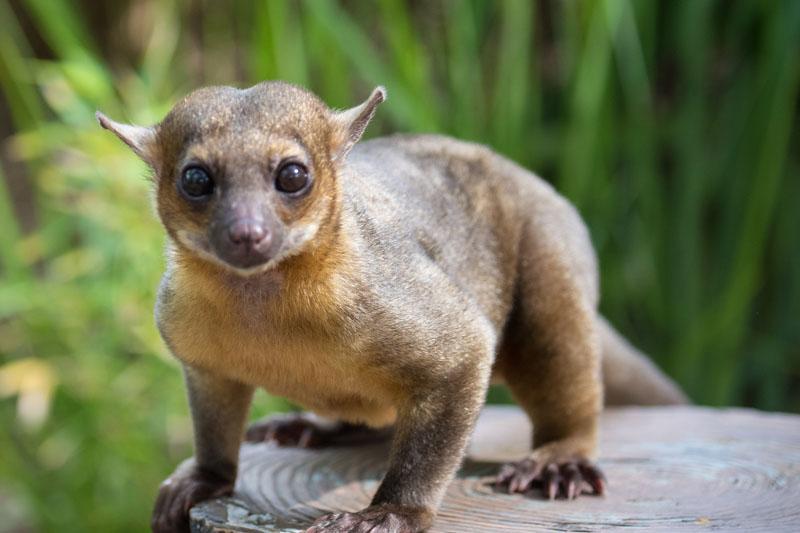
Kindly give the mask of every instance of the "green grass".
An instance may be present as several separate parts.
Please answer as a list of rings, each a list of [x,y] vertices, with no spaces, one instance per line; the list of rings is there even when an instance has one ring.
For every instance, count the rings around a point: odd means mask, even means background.
[[[800,412],[800,208],[800,132],[797,107],[800,85],[800,1],[663,0],[559,2],[452,0],[407,3],[402,1],[110,2],[105,22],[66,0],[0,0],[0,94],[15,133],[0,145],[0,389],[0,515],[17,517],[0,527],[52,531],[143,531],[157,484],[190,449],[191,433],[180,373],[159,339],[150,314],[162,265],[163,234],[152,212],[147,171],[124,146],[97,126],[92,115],[97,108],[115,118],[144,124],[156,122],[178,98],[196,86],[218,83],[245,86],[264,79],[283,79],[307,85],[334,107],[353,106],[380,83],[390,92],[369,133],[436,131],[486,143],[540,173],[579,206],[590,227],[602,263],[602,309],[616,325],[680,381],[696,401],[714,405],[731,404]],[[287,408],[281,400],[260,396],[258,413]]]

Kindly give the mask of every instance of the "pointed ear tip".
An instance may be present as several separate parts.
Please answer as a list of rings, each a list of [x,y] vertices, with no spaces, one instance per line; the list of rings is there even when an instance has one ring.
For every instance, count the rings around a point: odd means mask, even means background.
[[[373,94],[378,103],[382,102],[386,100],[388,95],[387,91],[385,87],[380,85],[373,90]]]
[[[95,118],[99,124],[99,125],[105,129],[110,129],[110,121],[101,111],[97,110],[95,113]]]

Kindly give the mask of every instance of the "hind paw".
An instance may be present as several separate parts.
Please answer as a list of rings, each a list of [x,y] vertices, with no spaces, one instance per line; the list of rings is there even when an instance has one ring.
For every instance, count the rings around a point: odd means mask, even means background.
[[[534,494],[537,489],[541,490],[542,494],[551,500],[558,498],[571,500],[584,493],[593,493],[597,495],[603,495],[606,490],[606,482],[605,477],[599,468],[589,461],[584,459],[560,461],[538,461],[533,458],[527,458],[521,461],[510,463],[503,466],[497,476],[495,483],[496,488],[504,489],[509,493],[523,493],[529,495]]]
[[[297,414],[273,416],[253,424],[249,427],[245,435],[245,440],[249,442],[273,442],[280,446],[291,447],[314,448],[337,446],[371,444],[388,439],[391,434],[391,429],[373,429],[363,425],[359,425],[342,422],[330,422],[314,419],[311,415]]]

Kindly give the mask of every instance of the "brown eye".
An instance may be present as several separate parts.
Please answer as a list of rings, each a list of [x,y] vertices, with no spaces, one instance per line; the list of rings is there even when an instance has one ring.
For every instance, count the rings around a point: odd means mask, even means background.
[[[192,166],[185,169],[181,175],[180,186],[185,195],[192,199],[202,199],[212,194],[214,189],[214,182],[207,172],[203,168],[196,166]]]
[[[298,163],[287,163],[279,169],[275,182],[275,186],[278,191],[291,194],[299,192],[308,186],[309,180],[308,170],[302,165]]]

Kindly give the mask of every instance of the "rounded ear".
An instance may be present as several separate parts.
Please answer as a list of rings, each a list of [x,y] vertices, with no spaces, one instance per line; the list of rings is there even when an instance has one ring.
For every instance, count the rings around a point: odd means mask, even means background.
[[[95,115],[100,125],[105,129],[111,131],[124,142],[143,160],[152,167],[154,165],[156,152],[156,133],[155,128],[133,125],[119,123],[112,120],[98,110]]]
[[[358,106],[342,111],[336,112],[333,117],[334,127],[334,140],[333,153],[335,159],[343,159],[355,143],[359,141],[375,112],[377,105],[386,100],[387,95],[385,87],[377,86],[367,100]]]

